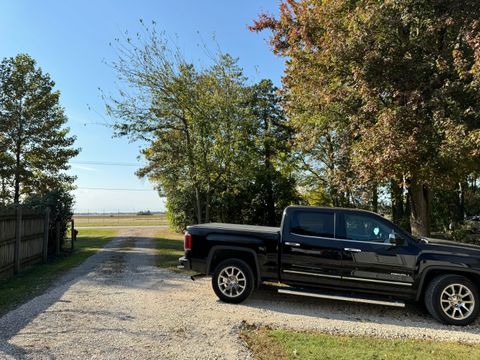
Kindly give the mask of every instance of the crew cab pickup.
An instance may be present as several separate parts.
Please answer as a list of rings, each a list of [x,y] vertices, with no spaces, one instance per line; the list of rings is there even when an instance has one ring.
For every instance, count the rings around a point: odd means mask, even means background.
[[[380,215],[368,211],[352,209],[291,206],[285,209],[280,227],[270,227],[215,223],[188,226],[184,241],[185,255],[179,259],[181,267],[193,270],[204,276],[212,276],[212,288],[220,300],[231,303],[239,303],[248,298],[255,288],[265,281],[279,283],[278,293],[402,307],[409,301],[424,301],[427,309],[434,318],[443,323],[457,325],[466,325],[474,321],[480,309],[479,297],[480,275],[480,247],[447,241],[414,237]]]

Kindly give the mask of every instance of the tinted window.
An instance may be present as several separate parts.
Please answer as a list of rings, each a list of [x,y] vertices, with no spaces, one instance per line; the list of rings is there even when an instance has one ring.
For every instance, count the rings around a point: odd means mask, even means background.
[[[302,235],[305,235],[334,238],[334,215],[332,212],[304,211],[298,211],[293,214],[291,233]]]
[[[389,237],[394,234],[394,229],[374,218],[369,216],[353,214],[344,214],[344,224],[345,226],[342,238],[353,240],[378,242],[389,243]]]

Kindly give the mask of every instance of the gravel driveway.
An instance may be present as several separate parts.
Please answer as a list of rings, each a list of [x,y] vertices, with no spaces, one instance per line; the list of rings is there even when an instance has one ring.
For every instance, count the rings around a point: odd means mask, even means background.
[[[385,337],[412,337],[445,340],[457,340],[480,343],[480,323],[464,328],[442,326],[426,316],[420,306],[409,306],[403,309],[313,299],[276,294],[273,287],[265,287],[257,291],[252,298],[240,305],[230,305],[219,302],[210,287],[209,279],[192,282],[187,276],[154,267],[155,252],[151,238],[156,230],[151,228],[122,229],[122,235],[110,242],[104,249],[62,278],[58,285],[45,294],[36,298],[0,319],[0,358],[53,359],[89,358],[118,359],[250,359],[249,352],[238,339],[237,333],[244,323],[318,330],[334,333],[371,335]]]

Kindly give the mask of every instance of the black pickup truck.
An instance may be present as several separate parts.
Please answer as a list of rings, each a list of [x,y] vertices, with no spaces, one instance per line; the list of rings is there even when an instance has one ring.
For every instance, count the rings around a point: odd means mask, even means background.
[[[279,283],[278,292],[288,294],[401,307],[408,301],[424,301],[427,309],[434,318],[443,323],[457,325],[466,325],[474,321],[480,309],[479,297],[480,275],[480,247],[441,240],[417,238],[399,228],[388,220],[372,212],[351,209],[290,206],[285,209],[280,228],[257,226],[213,223],[189,226],[185,235],[185,255],[179,259],[180,267],[191,269],[202,275],[212,276],[212,286],[217,296],[224,302],[238,303],[244,300],[264,281]]]

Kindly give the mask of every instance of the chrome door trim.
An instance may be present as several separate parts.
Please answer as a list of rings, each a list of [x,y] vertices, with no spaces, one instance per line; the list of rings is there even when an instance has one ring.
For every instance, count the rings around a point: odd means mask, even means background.
[[[396,285],[407,286],[411,286],[414,284],[410,283],[394,281],[382,280],[364,278],[350,277],[346,276],[342,276],[342,279],[347,280],[351,280],[368,282],[372,282],[379,283]]]
[[[392,247],[395,247],[395,245],[389,243],[370,241],[363,241],[359,240],[343,239],[326,237],[307,235],[292,233],[290,231],[289,235],[292,235],[302,237],[318,239],[330,240],[337,241],[350,242],[375,245],[380,245]]]
[[[313,276],[329,278],[341,279],[341,276],[337,275],[333,275],[316,273],[306,272],[302,271],[290,270],[283,270],[284,273],[289,273],[296,274]]]
[[[412,286],[412,283],[401,282],[395,281],[381,280],[365,278],[352,277],[335,275],[324,274],[293,270],[282,270],[282,272],[286,273],[302,275],[314,276],[318,277],[331,278],[346,280],[350,280],[376,283],[396,285],[407,286]]]

